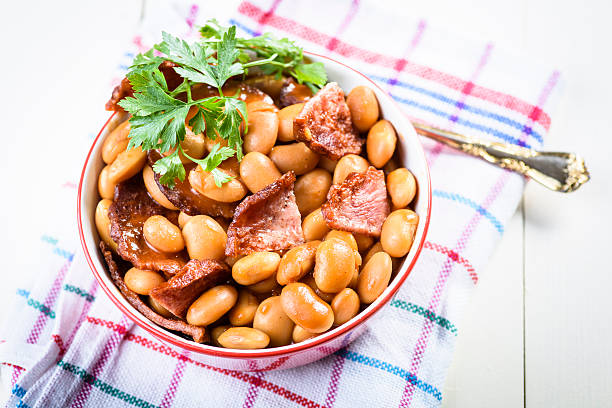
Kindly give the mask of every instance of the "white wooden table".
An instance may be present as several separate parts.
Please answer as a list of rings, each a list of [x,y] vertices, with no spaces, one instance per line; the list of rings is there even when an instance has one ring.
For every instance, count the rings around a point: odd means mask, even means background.
[[[612,117],[609,97],[612,93],[612,57],[610,48],[612,3],[606,0],[571,1],[567,0],[446,0],[411,2],[395,0],[383,3],[382,8],[410,7],[411,13],[450,30],[496,42],[497,46],[519,51],[557,66],[565,76],[567,87],[547,140],[548,149],[577,151],[585,156],[594,179],[579,192],[567,196],[550,192],[536,185],[529,185],[523,201],[482,278],[462,322],[454,359],[444,391],[444,407],[599,407],[612,405],[612,309],[611,222],[612,182]],[[14,2],[3,4],[0,21],[4,58],[0,68],[4,91],[0,101],[0,116],[3,124],[0,172],[4,183],[2,205],[2,233],[0,237],[4,281],[0,288],[0,318],[7,319],[6,306],[12,301],[16,285],[31,277],[35,260],[28,250],[29,232],[50,216],[44,205],[57,183],[80,157],[53,159],[63,151],[52,139],[41,137],[46,128],[62,128],[74,135],[75,144],[100,124],[105,115],[100,106],[108,98],[108,83],[96,83],[96,78],[107,79],[136,23],[156,2],[109,0],[97,3],[70,0],[55,2]],[[222,0],[215,14],[222,20],[237,2]]]

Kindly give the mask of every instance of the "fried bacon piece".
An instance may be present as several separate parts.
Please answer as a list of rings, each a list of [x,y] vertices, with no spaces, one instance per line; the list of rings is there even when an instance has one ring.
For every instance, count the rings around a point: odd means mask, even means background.
[[[311,99],[313,95],[311,90],[306,85],[302,84],[298,84],[293,78],[290,77],[285,79],[282,86],[280,90],[279,100],[281,108],[295,104],[299,103],[303,103]]]
[[[354,172],[349,174],[340,185],[333,185],[327,195],[327,202],[323,204],[321,210],[327,225],[331,228],[376,237],[380,236],[383,223],[390,212],[390,208],[387,195],[384,172],[373,167],[369,167],[367,171],[362,173]]]
[[[294,172],[290,171],[277,180],[256,193],[243,200],[236,209],[232,222],[229,227],[227,233],[226,256],[244,255],[259,251],[276,251],[286,249],[304,242],[303,232],[301,226],[301,217],[297,206],[293,189],[296,178]]]
[[[203,327],[196,326],[188,324],[181,320],[177,319],[168,319],[158,314],[143,302],[139,295],[129,289],[125,283],[122,277],[117,264],[109,247],[101,240],[100,245],[101,251],[108,266],[110,275],[115,284],[129,303],[147,318],[156,324],[165,328],[183,333],[192,337],[195,342],[202,343],[209,340],[208,335]],[[126,265],[125,269],[129,268]]]
[[[305,143],[315,152],[326,156],[333,160],[337,160],[348,154],[360,154],[364,141],[360,138],[356,129],[352,123],[350,112],[345,100],[343,90],[335,83],[329,83],[314,96],[306,102],[302,110],[294,120],[294,134],[297,140]]]
[[[201,194],[192,187],[187,176],[183,181],[176,179],[174,189],[164,185],[159,181],[161,175],[154,173],[155,180],[160,190],[168,199],[171,203],[182,211],[189,215],[209,215],[215,217],[232,218],[236,205],[232,203],[224,203],[213,200]],[[152,166],[161,156],[158,151],[151,150],[148,154],[148,161]],[[186,174],[196,167],[195,163],[185,164]]]
[[[178,212],[166,209],[155,202],[147,193],[141,173],[126,181],[119,183],[115,189],[114,201],[109,208],[109,218],[111,222],[111,237],[118,245],[117,253],[124,259],[133,263],[135,267],[148,270],[161,271],[172,276],[179,272],[189,259],[185,251],[174,253],[164,253],[153,250],[146,242],[142,232],[143,224],[150,216],[157,215],[165,216],[171,222],[178,225]]]
[[[127,77],[124,77],[119,85],[115,87],[110,98],[105,105],[105,109],[108,111],[125,111],[118,104],[119,101],[126,97],[133,96],[133,91],[130,83]],[[165,61],[160,64],[159,68],[165,78],[168,85],[168,89],[173,90],[184,80],[175,72],[173,68],[179,65],[169,61]]]
[[[202,260],[192,259],[184,266],[182,270],[170,279],[155,288],[150,292],[150,296],[162,306],[178,317],[184,318],[189,307],[203,292],[216,285],[228,280],[231,276],[229,267],[225,264],[214,260]]]

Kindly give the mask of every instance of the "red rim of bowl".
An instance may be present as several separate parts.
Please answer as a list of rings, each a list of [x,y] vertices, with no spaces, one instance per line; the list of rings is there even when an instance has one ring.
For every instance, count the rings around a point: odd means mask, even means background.
[[[385,294],[382,300],[378,299],[376,305],[368,307],[349,322],[335,329],[304,342],[280,347],[252,351],[225,349],[208,345],[196,343],[186,339],[177,340],[166,333],[166,329],[157,326],[153,323],[142,319],[128,310],[106,285],[92,259],[85,240],[81,219],[81,194],[88,163],[99,138],[116,114],[115,111],[105,123],[94,140],[86,158],[81,174],[78,188],[77,203],[77,222],[81,244],[88,264],[98,282],[106,294],[117,307],[140,327],[157,338],[180,348],[199,353],[211,355],[217,357],[233,358],[237,359],[271,357],[291,354],[318,346],[328,342],[348,332],[366,321],[388,303],[410,274],[423,248],[430,222],[432,197],[430,171],[425,157],[424,156],[426,180],[428,186],[427,205],[427,211],[422,238],[418,244],[417,250],[412,260],[403,274],[392,281],[393,289]],[[367,80],[372,86],[377,88],[386,95],[401,113],[402,110],[392,97],[369,78],[360,72],[343,63],[319,54],[308,52],[303,53],[328,60],[349,69]],[[418,140],[421,150],[424,154],[421,142]]]

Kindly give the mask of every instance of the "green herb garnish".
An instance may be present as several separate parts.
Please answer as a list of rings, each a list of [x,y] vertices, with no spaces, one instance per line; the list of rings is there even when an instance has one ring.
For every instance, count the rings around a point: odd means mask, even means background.
[[[214,19],[201,29],[202,40],[192,44],[166,33],[162,33],[163,41],[147,52],[136,56],[127,75],[135,96],[123,98],[118,104],[131,115],[130,122],[131,126],[129,148],[140,147],[144,150],[158,149],[162,153],[174,151],[156,162],[153,167],[154,171],[161,175],[160,183],[173,187],[175,178],[184,181],[186,173],[180,158],[180,153],[213,175],[216,185],[220,186],[233,178],[217,168],[222,161],[235,155],[240,162],[242,158],[241,124],[246,132],[248,122],[246,104],[235,95],[224,95],[222,88],[229,78],[247,73],[249,68],[259,66],[263,73],[276,75],[289,74],[315,91],[326,83],[327,77],[322,63],[304,63],[302,50],[286,38],[280,40],[267,33],[251,39],[237,38],[235,25],[228,28],[220,27]],[[218,142],[204,159],[194,159],[185,154],[180,145],[185,136],[185,121],[191,107],[197,108],[197,112],[188,122],[196,134],[205,131],[208,138],[215,140],[219,137],[227,142],[227,147],[222,147]],[[178,65],[172,69],[184,80],[177,88],[171,91],[159,67],[166,60]],[[192,87],[197,84],[206,84],[218,89],[219,95],[196,100],[192,100]]]
[[[306,84],[315,94],[327,81],[327,76],[322,63],[304,63],[303,58],[303,50],[292,41],[286,38],[278,39],[269,33],[265,33],[260,36],[249,38],[238,38],[235,45],[240,51],[240,61],[250,61],[252,52],[258,57],[268,61],[260,66],[263,74],[274,74],[279,76],[284,73],[291,75],[301,84]],[[202,36],[208,43],[220,42],[228,29],[220,26],[216,20],[212,20],[199,30]]]

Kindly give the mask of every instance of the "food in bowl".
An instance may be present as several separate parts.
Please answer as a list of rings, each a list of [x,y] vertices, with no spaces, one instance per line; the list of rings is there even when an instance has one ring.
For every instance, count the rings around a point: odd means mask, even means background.
[[[167,34],[154,51],[137,56],[125,80],[115,90],[107,106],[127,118],[107,135],[100,151],[106,166],[98,175],[99,202],[94,219],[101,241],[100,246],[113,281],[129,303],[155,324],[199,342],[234,349],[258,349],[302,342],[349,322],[384,292],[397,270],[398,263],[410,250],[420,217],[409,207],[418,191],[415,176],[397,160],[397,135],[393,124],[381,117],[375,93],[365,85],[353,88],[347,96],[337,83],[327,81],[323,65],[304,61],[301,50],[287,40],[277,40],[268,35],[251,39],[237,39],[234,26],[226,30],[212,23],[202,28],[203,40],[191,45]]]

